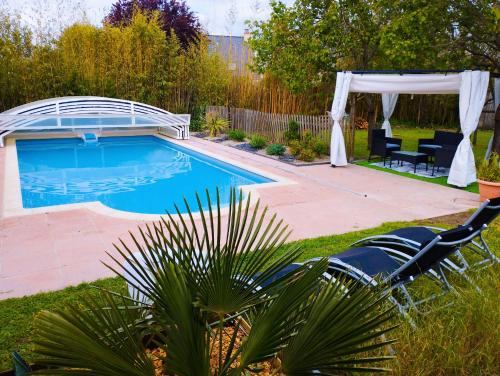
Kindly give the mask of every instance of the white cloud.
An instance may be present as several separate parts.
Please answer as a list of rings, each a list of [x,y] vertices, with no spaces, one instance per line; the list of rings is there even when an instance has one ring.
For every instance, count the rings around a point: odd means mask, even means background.
[[[245,21],[261,20],[267,18],[270,12],[268,0],[186,0],[187,4],[199,18],[204,28],[211,34],[225,34],[242,35],[245,27]],[[19,13],[26,23],[33,26],[33,19],[42,18],[49,23],[53,20],[57,20],[62,25],[81,18],[81,12],[74,12],[78,5],[84,10],[89,20],[94,24],[99,25],[115,0],[3,0],[9,9]],[[235,10],[234,25],[228,18],[228,13],[232,6]],[[291,5],[294,0],[281,0],[286,4]]]

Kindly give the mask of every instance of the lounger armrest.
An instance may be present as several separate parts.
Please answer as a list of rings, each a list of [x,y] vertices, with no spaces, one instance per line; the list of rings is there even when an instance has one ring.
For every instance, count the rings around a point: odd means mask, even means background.
[[[429,144],[433,145],[435,144],[435,140],[433,138],[427,139],[429,138],[423,138],[418,140],[418,145],[425,144]]]

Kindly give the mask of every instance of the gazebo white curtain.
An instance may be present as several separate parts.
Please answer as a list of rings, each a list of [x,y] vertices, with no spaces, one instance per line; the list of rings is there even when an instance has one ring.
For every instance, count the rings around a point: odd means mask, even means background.
[[[340,124],[340,120],[343,118],[347,101],[352,74],[351,72],[341,72],[337,74],[336,86],[334,99],[332,104],[331,115],[334,122],[331,138],[331,145],[330,152],[331,164],[334,166],[343,166],[347,165],[347,161],[345,149],[345,143]]]
[[[489,72],[471,71],[465,71],[460,73],[436,74],[368,74],[345,72],[338,72],[335,93],[332,108],[332,117],[334,121],[331,143],[331,164],[337,166],[347,165],[344,142],[340,126],[340,120],[344,114],[349,92],[356,92],[390,94],[459,94],[461,128],[465,138],[459,146],[450,170],[449,183],[463,187],[475,181],[475,168],[469,136],[476,128],[486,98],[489,76]]]
[[[391,125],[389,120],[393,113],[397,102],[398,97],[398,93],[382,93],[382,102],[384,121],[381,128],[385,130],[386,137],[392,137],[392,132]]]
[[[476,173],[474,156],[470,140],[470,135],[476,130],[483,107],[486,99],[489,77],[488,72],[472,71],[461,73],[462,77],[461,81],[459,99],[460,126],[464,137],[459,145],[451,166],[448,179],[448,183],[461,187],[464,187],[471,183],[476,181]]]

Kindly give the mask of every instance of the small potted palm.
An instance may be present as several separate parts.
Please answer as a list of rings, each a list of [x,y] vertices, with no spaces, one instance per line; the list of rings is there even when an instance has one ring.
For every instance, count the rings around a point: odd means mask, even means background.
[[[499,155],[494,152],[490,159],[482,161],[477,170],[478,185],[479,185],[480,200],[482,201],[500,196],[500,176]]]

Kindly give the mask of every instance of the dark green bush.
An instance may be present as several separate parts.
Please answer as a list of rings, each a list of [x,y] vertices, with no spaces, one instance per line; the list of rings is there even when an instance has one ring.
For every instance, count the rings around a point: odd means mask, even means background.
[[[228,135],[230,139],[236,141],[240,141],[240,142],[245,140],[246,136],[245,132],[241,130],[237,129],[233,130],[231,130]]]
[[[253,135],[249,143],[250,146],[255,149],[261,149],[265,147],[267,143],[267,142],[263,136],[257,135]]]
[[[266,152],[269,155],[282,155],[284,154],[286,149],[284,145],[280,144],[272,144],[268,146],[267,145]]]
[[[310,162],[314,161],[314,160],[316,156],[315,152],[312,150],[307,148],[303,148],[297,158],[298,159],[302,161]]]
[[[195,106],[192,110],[191,114],[190,131],[194,132],[198,132],[203,130],[204,120],[206,108],[205,106]]]
[[[301,139],[300,138],[299,129],[299,124],[294,120],[289,120],[288,125],[288,130],[284,133],[284,137],[286,141],[288,144],[292,141]]]

